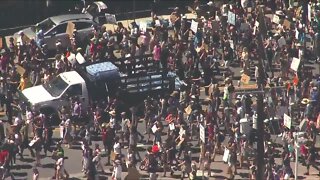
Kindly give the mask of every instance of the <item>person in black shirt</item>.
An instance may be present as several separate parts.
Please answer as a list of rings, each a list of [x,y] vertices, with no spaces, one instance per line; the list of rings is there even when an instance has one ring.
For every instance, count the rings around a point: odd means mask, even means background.
[[[305,175],[309,175],[309,170],[311,165],[312,166],[319,171],[319,174],[317,175],[320,175],[320,170],[318,166],[317,168],[316,161],[317,151],[315,147],[315,145],[313,142],[308,149],[308,154],[309,152],[307,159],[307,173],[306,171]]]
[[[157,167],[158,163],[156,157],[157,156],[153,153],[152,152],[151,146],[149,149],[148,147],[148,157],[149,165],[148,163],[149,167],[148,165],[149,179],[151,180],[155,180],[156,178]]]
[[[11,124],[13,124],[13,110],[12,105],[11,105],[13,101],[12,92],[9,88],[7,91],[6,100],[6,111],[8,119],[8,122]]]

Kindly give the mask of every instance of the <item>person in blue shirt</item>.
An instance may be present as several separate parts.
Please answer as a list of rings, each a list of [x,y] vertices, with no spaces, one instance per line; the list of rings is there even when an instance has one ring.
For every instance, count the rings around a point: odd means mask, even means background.
[[[40,26],[40,30],[36,33],[36,42],[39,47],[43,47],[42,46],[44,43],[44,33],[41,27]]]

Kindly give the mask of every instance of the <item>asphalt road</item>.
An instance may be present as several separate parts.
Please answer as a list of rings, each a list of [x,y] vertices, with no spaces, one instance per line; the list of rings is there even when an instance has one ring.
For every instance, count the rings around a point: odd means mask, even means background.
[[[64,148],[65,152],[65,156],[69,158],[65,162],[65,167],[70,175],[70,179],[84,179],[81,171],[82,167],[81,165],[82,155],[80,144],[70,149]],[[23,161],[17,160],[17,164],[13,167],[12,172],[16,180],[17,179],[32,179],[32,169],[35,163],[34,159],[28,154],[28,150],[25,150],[25,160]],[[226,179],[228,176],[227,171],[226,173],[227,166],[222,160],[222,156],[218,155],[215,160],[215,162],[211,163],[211,168],[213,176],[209,179]],[[53,176],[54,172],[53,166],[55,162],[49,157],[43,157],[41,162],[43,166],[39,168],[40,175],[40,179],[49,179]],[[304,176],[303,174],[306,170],[306,166],[302,166],[299,162],[298,171],[299,179],[315,180],[320,178],[317,175],[317,171],[311,168],[310,172],[310,176]],[[249,175],[249,170],[246,168],[238,170],[238,173],[235,178],[238,179],[248,179]],[[237,82],[240,78],[240,67],[231,67],[231,69],[234,73],[234,84],[237,84]],[[196,146],[197,142],[193,141],[192,146],[194,160],[197,160],[199,156],[199,148]],[[101,179],[110,179],[111,174],[110,170],[111,166],[104,166],[104,170],[108,173],[100,175]],[[142,158],[146,153],[145,149],[151,144],[144,143],[138,145],[142,151],[139,152]],[[159,171],[159,179],[180,179],[180,172],[176,172],[172,178],[166,177],[162,177],[162,173]],[[318,65],[312,64],[307,65],[313,67],[313,74],[319,74],[320,70]],[[140,122],[138,128],[140,132],[145,132],[144,126],[142,122]],[[273,136],[272,139],[278,143],[281,143],[281,138]],[[54,130],[54,137],[57,138],[59,137],[59,129]],[[142,176],[147,179],[147,172],[140,172]],[[223,83],[224,78],[220,76],[216,77]],[[201,94],[201,98],[205,98],[204,92],[202,88]],[[101,141],[97,141],[92,144],[100,143],[100,147],[103,147]],[[280,148],[277,148],[275,153],[280,154]],[[104,165],[107,158],[103,157],[102,160]],[[279,165],[281,161],[278,157],[276,161]],[[123,178],[128,174],[123,171]],[[292,167],[294,170],[294,162],[291,162]],[[249,83],[254,85],[254,79]],[[318,143],[316,147],[320,147]],[[147,139],[146,135],[144,139]],[[228,140],[226,138],[225,142]],[[125,150],[122,152],[126,152]]]
[[[69,157],[65,162],[65,168],[69,173],[71,179],[84,179],[81,171],[82,167],[81,165],[82,155],[80,145],[76,145],[71,149],[64,148],[66,157]],[[13,175],[17,179],[32,179],[32,169],[34,166],[34,161],[29,154],[28,149],[25,151],[26,157],[24,161],[17,160],[17,164],[12,170]],[[227,166],[222,160],[222,155],[218,155],[215,160],[215,162],[211,163],[211,168],[213,176],[209,179],[225,179],[230,176],[226,172]],[[55,162],[49,157],[43,157],[42,162],[42,167],[38,168],[40,173],[40,179],[48,179],[53,176],[54,173],[53,166]],[[299,179],[306,179],[315,180],[320,178],[317,175],[318,172],[314,169],[311,168],[309,177],[302,174],[306,171],[306,167],[301,165],[299,162],[298,171]],[[248,179],[249,175],[249,170],[246,168],[238,170],[238,173],[235,178],[238,179]],[[199,150],[198,146],[194,146],[198,143],[193,140],[192,147],[194,160],[198,161],[197,160],[199,156]],[[111,166],[104,166],[104,168],[107,173],[105,174],[100,174],[101,179],[106,179],[111,176]],[[142,158],[146,153],[145,149],[151,144],[144,143],[137,145],[141,148],[140,154]],[[159,179],[180,179],[180,172],[176,172],[173,177],[162,177],[162,173],[159,171]],[[235,78],[240,77],[240,68],[232,68]],[[143,121],[140,121],[137,129],[141,132],[145,132]],[[277,143],[281,144],[281,137],[273,136],[273,140]],[[55,129],[54,133],[54,137],[59,138],[59,129]],[[147,173],[139,171],[143,177],[147,178]],[[101,141],[94,141],[93,145],[97,143],[100,144],[100,147],[103,147]],[[204,92],[202,88],[201,94],[202,92],[201,98],[205,98]],[[281,161],[278,157],[275,161],[280,165]],[[280,154],[280,148],[277,148],[275,153]],[[319,73],[319,70],[315,68],[313,73]],[[107,158],[103,157],[102,160],[104,165]],[[127,174],[127,172],[122,172],[124,178]],[[291,162],[292,167],[294,170],[294,162]],[[320,144],[317,144],[317,147],[320,147]],[[199,173],[200,177],[202,175],[200,171]],[[221,76],[221,82],[223,79]],[[234,80],[236,84],[237,80]],[[147,139],[146,135],[144,139]],[[127,152],[125,150],[121,152]]]

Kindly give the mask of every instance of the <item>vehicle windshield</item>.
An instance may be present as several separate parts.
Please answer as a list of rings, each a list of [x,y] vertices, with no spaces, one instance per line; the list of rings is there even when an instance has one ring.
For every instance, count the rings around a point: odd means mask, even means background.
[[[37,28],[38,30],[42,29],[43,31],[43,33],[47,33],[47,30],[48,32],[51,28],[55,27],[55,23],[49,18],[48,18],[43,21],[39,23]]]
[[[56,97],[60,96],[68,86],[68,84],[59,76],[46,83],[42,86],[48,91],[51,96]]]

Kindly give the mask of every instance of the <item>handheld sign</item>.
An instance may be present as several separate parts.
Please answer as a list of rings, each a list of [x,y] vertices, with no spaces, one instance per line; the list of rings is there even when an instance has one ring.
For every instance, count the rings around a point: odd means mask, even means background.
[[[110,14],[106,13],[105,15],[106,21],[106,23],[113,24],[117,24],[117,22],[116,18],[114,14]]]
[[[223,160],[226,164],[228,161],[230,152],[229,149],[225,148],[223,156]]]
[[[159,26],[157,27],[161,26],[161,24],[160,20],[155,20],[155,26]]]
[[[73,53],[72,52],[68,58],[67,58],[69,62],[73,65],[76,63],[76,55]]]
[[[279,24],[280,20],[279,16],[277,15],[273,15],[273,17],[272,22],[278,24]]]
[[[291,124],[292,120],[291,122],[291,117],[286,114],[284,114],[284,124],[287,128],[291,129]]]
[[[242,74],[241,78],[241,82],[245,84],[248,84],[250,80],[250,76],[246,75],[247,74]]]
[[[230,24],[235,25],[236,20],[235,13],[234,13],[230,11],[228,11],[228,18],[227,22]]]
[[[195,33],[197,32],[198,26],[198,22],[197,22],[193,20],[192,21],[190,29]]]
[[[286,19],[285,19],[283,23],[284,28],[286,29],[290,29],[291,25],[290,21]]]
[[[21,75],[23,75],[26,71],[22,66],[18,65],[16,65],[16,71]]]
[[[67,25],[66,32],[69,36],[70,37],[72,37],[73,33],[73,31],[75,28],[75,24],[69,21]]]
[[[172,132],[175,128],[175,127],[174,123],[170,123],[169,126],[169,128]]]
[[[299,66],[300,62],[300,59],[294,57],[291,64],[290,68],[295,71],[298,71]]]
[[[152,128],[152,132],[155,133],[156,133],[157,129],[158,129],[156,125],[155,124]]]
[[[86,62],[86,61],[83,56],[79,53],[77,53],[76,58],[77,62],[80,64],[82,64]]]
[[[147,23],[145,22],[140,22],[139,27],[141,31],[146,32],[147,30]]]
[[[203,125],[201,124],[199,125],[200,131],[200,139],[204,144],[205,142],[205,129]]]

